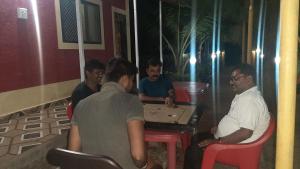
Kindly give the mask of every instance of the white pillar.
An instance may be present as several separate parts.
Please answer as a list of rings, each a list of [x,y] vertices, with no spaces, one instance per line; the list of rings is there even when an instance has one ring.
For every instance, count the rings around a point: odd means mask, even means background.
[[[299,5],[299,0],[281,0],[280,9],[280,49],[279,82],[279,92],[278,105],[277,132],[276,155],[276,169],[293,169],[294,140],[295,125],[296,91],[297,62],[298,34],[298,27]]]
[[[137,6],[136,2],[137,4],[136,0],[133,0],[134,10],[134,26],[135,32],[134,30],[135,34],[135,55],[136,63],[136,67],[139,68],[139,55],[138,40],[138,34],[137,19]],[[139,73],[137,73],[136,78],[137,87],[139,87]]]
[[[76,11],[77,27],[78,40],[79,54],[80,71],[81,82],[82,80],[83,82],[85,78],[84,71],[85,59],[84,55],[83,42],[82,25],[80,10],[80,0],[76,0]]]

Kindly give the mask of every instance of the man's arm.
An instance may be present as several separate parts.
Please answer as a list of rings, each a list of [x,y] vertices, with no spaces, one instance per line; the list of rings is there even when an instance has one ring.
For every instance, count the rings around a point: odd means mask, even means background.
[[[251,137],[253,133],[253,130],[248,129],[244,128],[240,128],[240,129],[234,132],[233,133],[221,138],[220,139],[221,142],[224,143],[232,144],[239,143]]]
[[[216,142],[231,144],[236,144],[241,142],[251,137],[253,133],[253,130],[248,129],[244,128],[240,128],[240,129],[226,136],[219,139],[220,140],[214,139],[208,139],[203,141],[198,144],[199,147],[203,147],[208,145],[209,144],[218,143]]]
[[[80,148],[81,144],[80,139],[79,130],[77,125],[72,125],[71,128],[69,138],[68,149],[74,151],[80,151]]]
[[[146,96],[145,94],[141,93],[139,93],[139,99],[142,101],[164,101],[166,100],[162,97],[156,97]]]
[[[72,95],[71,96],[72,107],[73,109],[74,110],[76,106],[82,98],[80,96],[79,91],[73,91]]]
[[[129,120],[131,121],[127,122],[128,134],[130,143],[131,151],[131,155],[135,165],[139,168],[141,168],[147,164],[147,154],[145,149],[144,134],[144,122],[140,120]]]
[[[173,103],[174,102],[176,97],[175,94],[175,90],[173,89],[169,89],[168,92],[168,96],[167,98],[159,97],[154,97],[148,96],[143,93],[139,93],[139,99],[142,101],[163,101],[163,102],[167,100],[168,97],[169,101],[171,98]]]

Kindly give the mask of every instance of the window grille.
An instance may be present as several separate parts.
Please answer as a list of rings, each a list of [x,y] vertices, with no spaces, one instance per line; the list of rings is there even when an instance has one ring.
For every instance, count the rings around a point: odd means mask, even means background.
[[[91,3],[87,1],[81,1],[81,4],[83,11],[81,11],[82,24],[83,32],[84,43],[87,44],[100,44],[102,43],[101,38],[101,29],[100,10],[99,5]],[[60,0],[61,25],[62,37],[63,42],[70,43],[78,43],[77,29],[76,16],[76,11],[75,0]]]

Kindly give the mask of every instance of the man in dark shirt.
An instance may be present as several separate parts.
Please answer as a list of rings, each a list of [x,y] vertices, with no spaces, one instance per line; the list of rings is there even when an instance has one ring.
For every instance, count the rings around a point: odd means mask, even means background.
[[[73,111],[75,107],[79,102],[79,101],[91,95],[96,92],[100,91],[101,87],[101,82],[104,72],[105,67],[104,64],[101,63],[97,60],[93,59],[86,62],[84,70],[85,72],[85,81],[80,83],[74,90],[71,97]]]
[[[144,140],[144,122],[143,105],[135,95],[129,94],[134,84],[134,79],[137,72],[135,65],[124,59],[120,58],[112,58],[107,64],[104,78],[105,80],[101,91],[81,101],[75,109],[70,132],[68,149],[74,151],[79,151],[91,154],[100,154],[108,156],[115,160],[125,169],[162,169],[160,165],[156,165],[153,160],[147,157],[147,151]]]

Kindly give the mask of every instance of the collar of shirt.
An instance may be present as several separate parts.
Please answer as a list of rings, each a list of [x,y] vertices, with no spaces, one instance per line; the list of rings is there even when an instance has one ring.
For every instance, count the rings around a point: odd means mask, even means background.
[[[257,86],[254,86],[245,91],[240,94],[236,94],[236,97],[239,97],[245,95],[250,92],[258,92]]]
[[[158,82],[164,77],[160,74],[157,79],[158,80],[152,81],[148,78],[150,77],[148,75],[146,79],[150,82],[153,83],[154,83]]]
[[[123,92],[125,92],[125,89],[119,84],[115,82],[108,82],[104,83],[101,90],[104,91],[109,90],[113,90],[111,89],[116,90]]]
[[[91,92],[96,93],[94,92],[99,92],[100,91],[102,86],[99,84],[96,85],[97,90],[96,88],[97,91],[92,90],[87,84],[85,80],[83,83],[85,87],[91,91]]]

